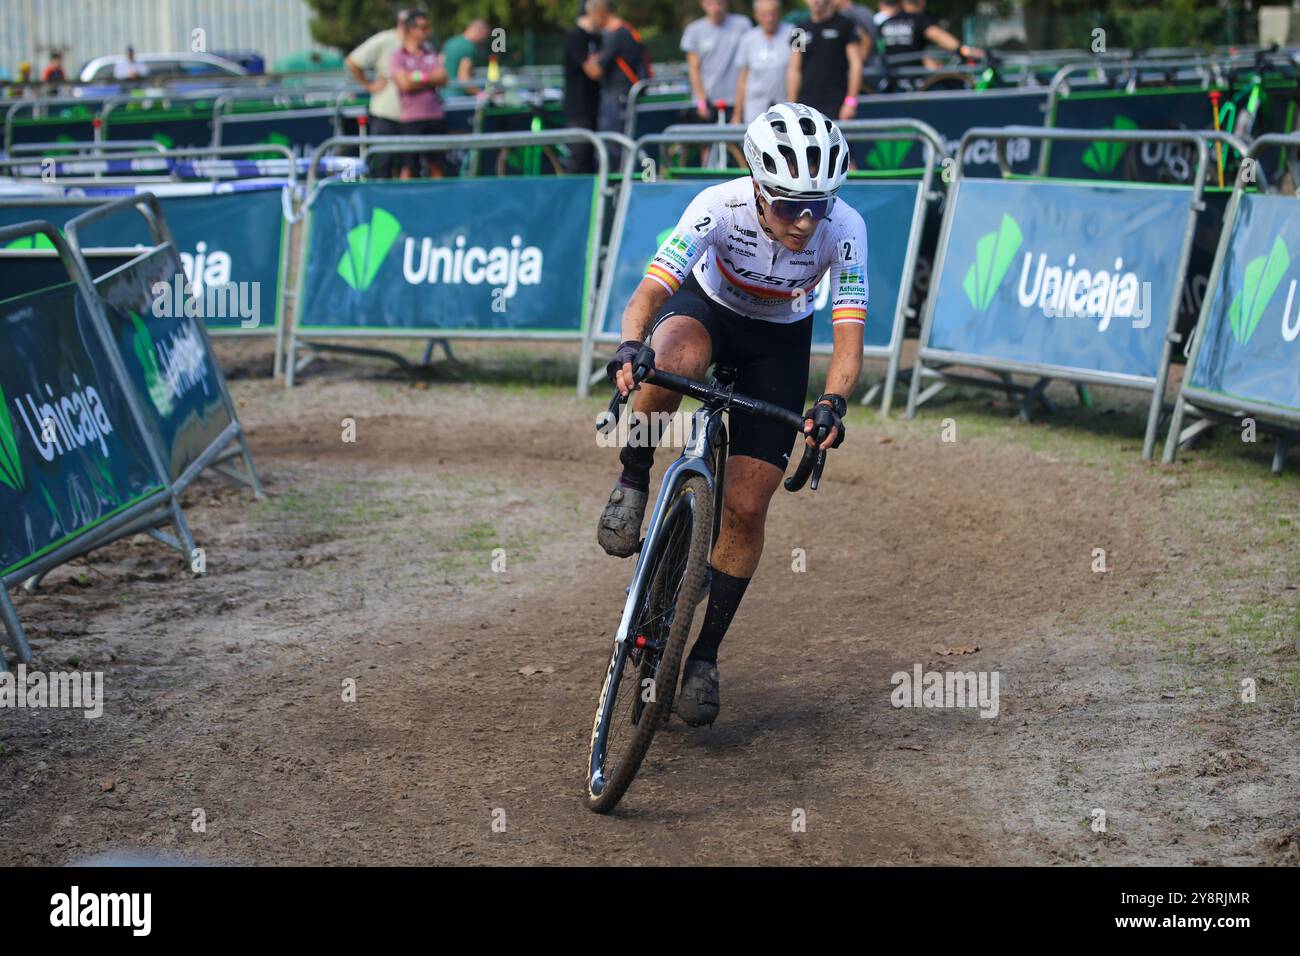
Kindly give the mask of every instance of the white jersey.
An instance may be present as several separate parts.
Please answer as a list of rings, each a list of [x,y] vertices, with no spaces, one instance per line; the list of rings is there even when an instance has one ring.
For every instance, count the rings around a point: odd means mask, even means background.
[[[829,270],[831,285],[832,322],[865,323],[868,298],[866,226],[860,214],[846,202],[837,199],[828,217],[820,221],[804,250],[792,253],[779,242],[768,237],[758,221],[752,178],[742,177],[704,189],[690,204],[680,220],[654,257],[645,275],[675,293],[692,270],[705,293],[719,304],[746,317],[783,324],[800,321],[813,313],[816,287]]]

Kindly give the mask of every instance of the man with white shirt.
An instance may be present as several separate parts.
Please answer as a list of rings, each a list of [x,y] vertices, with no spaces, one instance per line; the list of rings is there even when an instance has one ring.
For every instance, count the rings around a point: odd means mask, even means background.
[[[738,77],[732,123],[748,125],[775,104],[784,101],[786,72],[791,52],[792,25],[781,21],[780,0],[755,0],[753,7],[754,18],[757,24],[742,37],[736,58]]]
[[[696,118],[703,121],[717,121],[715,105],[718,101],[729,101],[735,95],[738,72],[736,57],[741,39],[752,26],[746,16],[727,13],[727,0],[700,0],[705,16],[688,24],[682,36],[681,49],[686,55]]]

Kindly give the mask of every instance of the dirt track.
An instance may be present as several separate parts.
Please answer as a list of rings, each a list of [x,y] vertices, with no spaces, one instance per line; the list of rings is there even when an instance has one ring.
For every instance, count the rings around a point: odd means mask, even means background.
[[[191,581],[171,555],[144,539],[119,544],[55,573],[36,594],[16,597],[41,668],[62,669],[70,656],[107,676],[106,715],[90,722],[70,713],[0,711],[0,863],[58,863],[130,849],[244,863],[983,863],[1284,863],[1300,861],[1300,756],[1296,753],[1297,477],[1272,480],[1256,461],[1235,470],[1194,456],[1169,470],[1139,463],[1133,436],[1124,454],[1101,458],[1057,430],[937,409],[913,424],[855,414],[821,492],[777,499],[762,566],[722,649],[723,717],[710,731],[675,722],[657,737],[641,775],[611,818],[584,810],[581,779],[592,710],[631,565],[602,555],[593,526],[614,471],[615,453],[594,443],[595,402],[581,403],[558,391],[438,384],[423,389],[359,366],[309,378],[291,394],[259,378],[233,383],[270,496],[260,504],[213,480],[191,493],[188,512],[209,560],[209,577]],[[891,673],[926,669],[999,672],[1001,713],[891,708]],[[940,443],[940,418],[955,413],[959,441]],[[1257,679],[1258,701],[1240,702],[1241,678]],[[342,418],[357,420],[357,443],[341,441]],[[791,549],[806,549],[807,573],[791,571]],[[1106,810],[1107,833],[1088,829],[1093,809]],[[1093,573],[1093,548],[1106,549],[1107,573]],[[795,809],[807,811],[807,832],[791,832]],[[490,569],[496,547],[505,548],[507,571]],[[356,679],[356,703],[341,700],[346,679]],[[191,830],[194,809],[205,811],[206,833]],[[470,424],[492,420],[484,442]]]

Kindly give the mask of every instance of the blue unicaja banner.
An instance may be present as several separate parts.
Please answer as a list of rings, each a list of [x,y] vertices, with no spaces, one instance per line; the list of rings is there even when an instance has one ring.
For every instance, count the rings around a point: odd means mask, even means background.
[[[977,127],[1024,126],[1043,126],[1045,120],[1047,91],[1031,90],[968,92],[936,92],[898,97],[874,96],[860,98],[856,119],[916,119],[929,124],[946,140],[950,156],[955,158],[961,140],[967,130]],[[922,166],[923,152],[920,143],[903,141],[870,141],[850,144],[857,168],[877,172]],[[964,171],[978,175],[995,175],[998,170],[995,142],[985,139],[972,139],[961,158]],[[1040,141],[1023,138],[1007,141],[1006,155],[1013,172],[1030,173],[1038,161]]]
[[[124,364],[141,397],[144,410],[157,428],[173,480],[178,479],[189,465],[218,440],[231,421],[214,360],[199,326],[205,309],[205,299],[185,294],[185,279],[174,253],[169,246],[155,249],[96,280],[96,289],[106,304],[108,322]],[[215,293],[206,299],[216,301]]]
[[[199,293],[231,286],[239,291],[241,308],[228,314],[206,316],[209,331],[274,332],[279,322],[281,246],[288,238],[279,186],[252,191],[216,193],[212,195],[160,197],[160,202],[187,277]],[[153,246],[145,220],[134,212],[125,211],[95,222],[78,233],[82,248],[100,247]],[[0,205],[0,227],[30,220],[45,220],[61,228],[67,221],[95,207],[91,204]],[[48,246],[48,239],[40,235],[16,240],[14,246]]]
[[[336,134],[333,110],[314,109],[229,117],[224,118],[220,124],[220,146],[266,144],[286,147],[299,154],[308,153],[323,141]]]
[[[321,331],[350,329],[520,331],[577,334],[584,328],[589,245],[597,196],[594,176],[369,183],[328,183],[317,192],[310,208],[299,329]]]
[[[1214,288],[1190,385],[1207,391],[1300,412],[1300,201],[1289,197],[1243,195],[1218,282]]]
[[[1171,306],[1178,289],[1178,265],[1192,199],[1192,190],[1178,188],[1105,186],[989,180],[958,180],[952,221],[927,347],[975,357],[1154,379],[1157,373]]]
[[[865,219],[868,237],[868,285],[870,298],[864,345],[871,347],[889,347],[919,182],[850,182],[841,188],[836,201],[851,204]],[[619,336],[623,311],[646,272],[647,265],[693,198],[702,190],[722,180],[669,183],[633,183],[617,264],[613,268],[611,292],[601,328],[605,334]],[[833,342],[829,277],[824,277],[817,287],[814,302],[814,345],[828,346]]]
[[[5,344],[0,350],[0,575],[6,575],[75,538],[162,489],[160,477],[152,473],[147,445],[130,412],[123,384],[116,378],[83,298],[73,283],[66,284],[0,302],[0,332]]]

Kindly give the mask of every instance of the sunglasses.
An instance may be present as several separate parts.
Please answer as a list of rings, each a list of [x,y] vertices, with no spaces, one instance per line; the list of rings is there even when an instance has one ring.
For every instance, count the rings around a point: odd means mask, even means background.
[[[760,194],[766,202],[773,216],[785,223],[794,223],[806,215],[816,222],[826,218],[834,204],[835,196],[816,199],[801,199],[772,196],[760,186]]]

